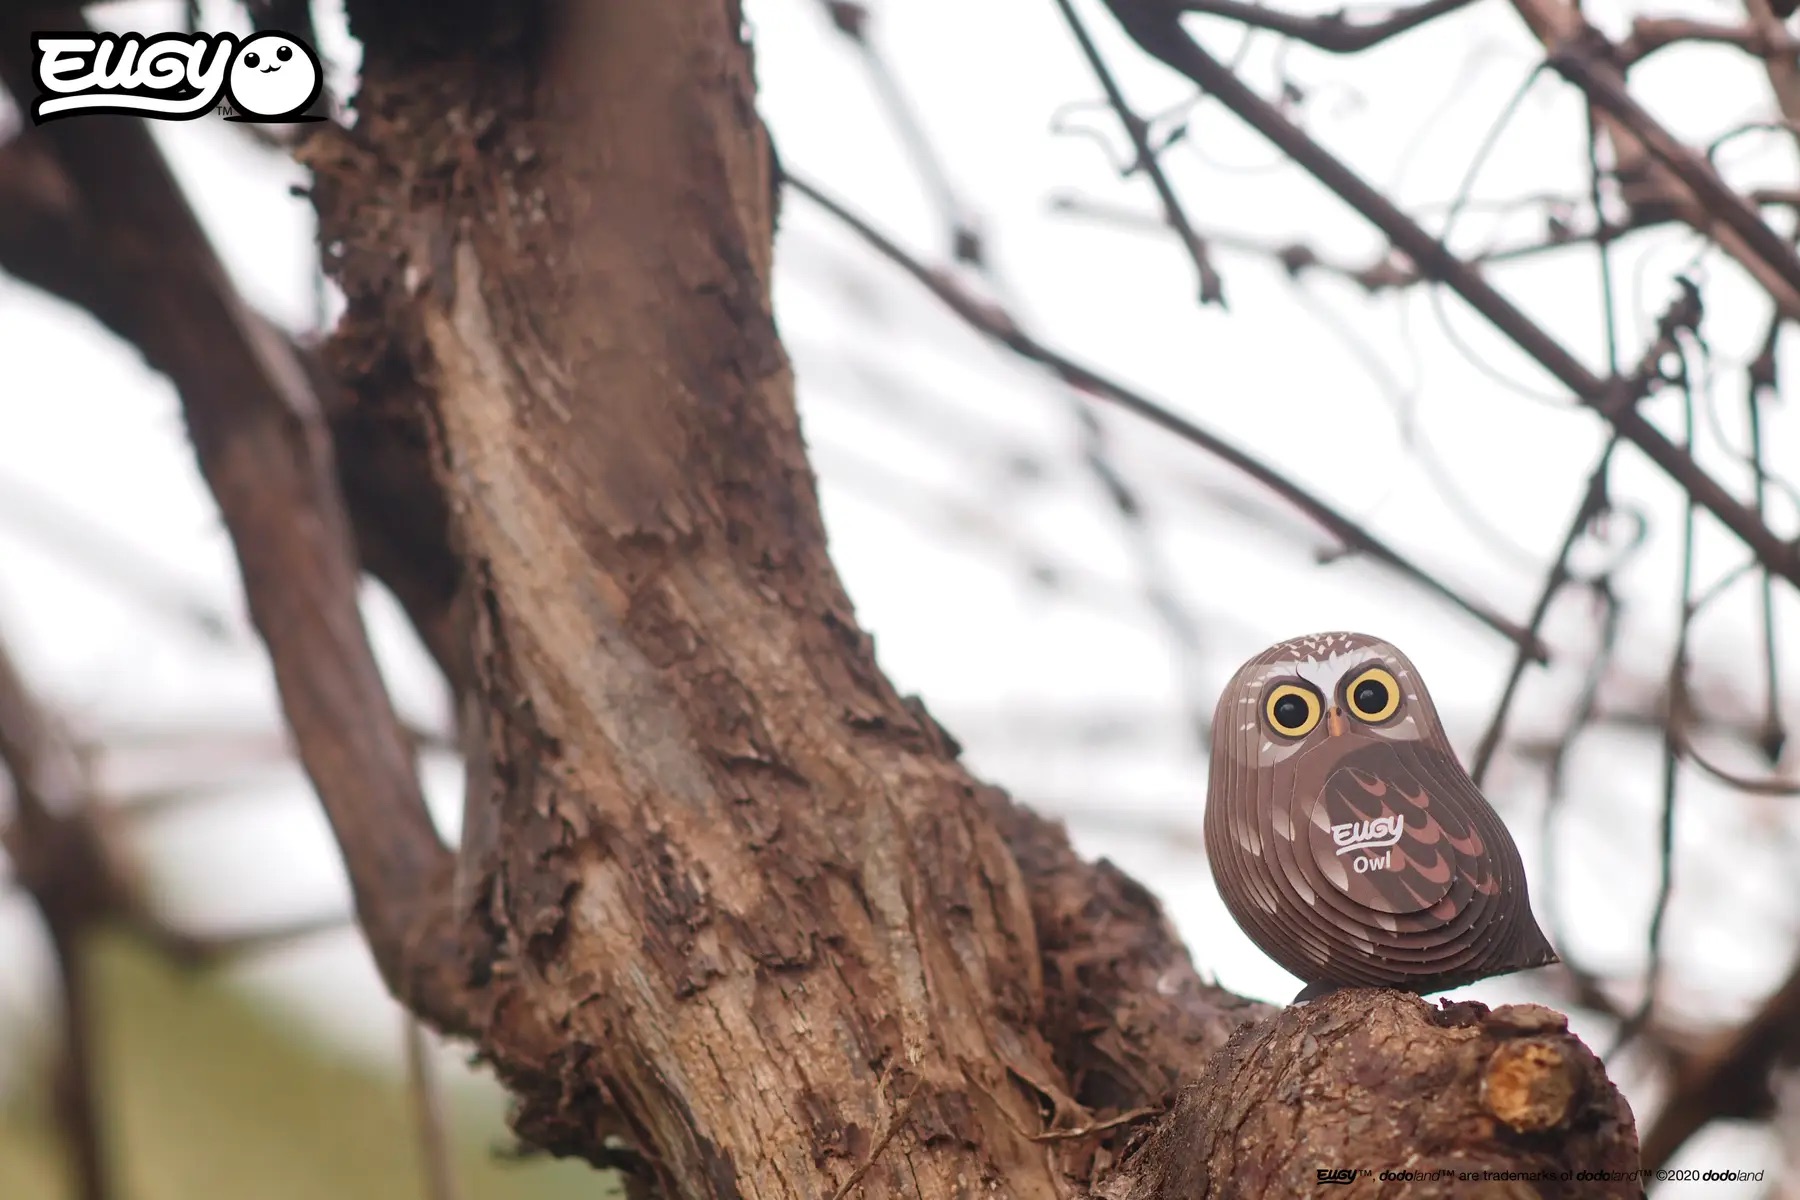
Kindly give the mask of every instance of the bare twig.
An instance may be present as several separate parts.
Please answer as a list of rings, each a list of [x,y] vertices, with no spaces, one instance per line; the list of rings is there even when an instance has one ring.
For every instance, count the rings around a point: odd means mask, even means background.
[[[1800,316],[1800,291],[1794,287],[1787,272],[1770,262],[1730,224],[1724,222],[1658,157],[1622,115],[1593,92],[1589,92],[1613,152],[1613,171],[1622,184],[1626,200],[1636,208],[1647,201],[1715,241],[1767,291],[1777,306],[1792,316]],[[1625,93],[1616,51],[1587,22],[1580,5],[1566,0],[1512,0],[1512,5],[1548,54],[1579,56],[1590,69],[1589,76],[1606,76],[1605,90],[1637,107]]]
[[[0,519],[17,532],[35,540],[46,549],[126,593],[149,610],[165,616],[208,641],[226,645],[249,637],[240,622],[183,582],[150,555],[54,500],[0,473]],[[0,266],[6,257],[0,250]]]
[[[974,299],[945,275],[925,267],[885,235],[803,179],[789,173],[788,184],[830,214],[934,294],[971,327],[1027,359],[1047,367],[1067,383],[1120,406],[1214,455],[1283,497],[1351,549],[1387,565],[1448,600],[1515,643],[1526,646],[1533,658],[1541,661],[1547,656],[1536,638],[1479,600],[1464,596],[1311,493],[1251,455],[1161,405],[1041,343],[1022,330],[1003,310]]]
[[[452,1146],[442,1084],[431,1058],[431,1050],[425,1028],[409,1014],[402,1013],[409,1087],[412,1096],[425,1184],[424,1200],[457,1200],[461,1193],[454,1167]]]
[[[1223,283],[1212,263],[1204,240],[1194,228],[1158,159],[1158,150],[1150,144],[1147,124],[1130,106],[1070,0],[1056,0],[1060,11],[1131,140],[1135,157],[1133,169],[1141,169],[1149,176],[1157,193],[1167,223],[1178,235],[1198,274],[1201,304],[1224,304]]]
[[[1662,1168],[1694,1133],[1715,1119],[1751,1119],[1767,1115],[1771,1104],[1770,1074],[1778,1065],[1793,1064],[1800,1055],[1800,964],[1746,1021],[1721,1035],[1677,1068],[1667,1092],[1668,1099],[1641,1137],[1641,1156],[1644,1169]]]
[[[1212,699],[1198,682],[1198,628],[1173,585],[1139,491],[1114,459],[1105,427],[1089,398],[1071,387],[1063,389],[1076,426],[1082,461],[1115,512],[1137,566],[1146,602],[1168,633],[1191,727],[1203,748]],[[903,132],[912,159],[928,187],[939,192],[954,258],[970,264],[1000,295],[1010,291],[970,224],[971,216],[952,192],[941,159],[914,115],[913,108],[869,33],[870,17],[861,5],[825,2],[825,8],[837,25],[859,48],[876,90]],[[1171,227],[1192,233],[1186,217],[1175,198],[1148,139],[1146,125],[1125,105],[1122,93],[1072,9],[1064,5],[1064,14],[1109,95],[1113,107],[1136,139],[1138,160],[1156,182]],[[1203,244],[1187,244],[1204,281],[1212,269]]]
[[[52,124],[27,134],[46,166],[41,175],[70,194],[69,210],[88,242],[72,262],[32,260],[30,279],[63,284],[175,381],[203,472],[221,509],[242,569],[250,613],[269,650],[286,714],[345,857],[361,923],[387,984],[423,1015],[450,1029],[471,1027],[448,906],[451,862],[426,809],[408,743],[377,668],[357,606],[358,566],[317,398],[295,353],[240,299],[142,122],[106,120]],[[31,89],[30,32],[41,24],[28,4],[0,15],[0,79],[17,95]],[[13,215],[0,206],[0,228]]]
[[[96,1016],[89,986],[89,973],[84,953],[84,930],[45,913],[60,983],[62,1046],[55,1082],[57,1119],[68,1145],[78,1200],[107,1200],[112,1195],[107,1149],[101,1121],[102,1110],[91,1026]]]
[[[1055,1129],[1032,1135],[1032,1139],[1038,1141],[1054,1141],[1080,1139],[1123,1126],[1147,1117],[1159,1114],[1165,1110],[1159,1107],[1140,1107],[1119,1114],[1111,1118],[1070,1129]]]
[[[1370,294],[1409,288],[1428,279],[1417,266],[1390,250],[1365,263],[1342,260],[1324,253],[1303,241],[1276,241],[1210,227],[1202,232],[1209,245],[1273,262],[1295,279],[1314,272],[1350,282]],[[1635,214],[1632,221],[1578,230],[1558,226],[1543,238],[1496,246],[1465,258],[1470,266],[1488,266],[1532,260],[1560,251],[1590,245],[1606,245],[1653,223],[1648,219],[1638,220]],[[1168,227],[1154,216],[1064,193],[1050,198],[1054,210],[1124,228],[1166,234]]]
[[[1349,54],[1364,51],[1437,18],[1467,7],[1473,0],[1426,0],[1422,3],[1399,8],[1379,20],[1355,24],[1344,9],[1318,16],[1294,14],[1239,0],[1182,0],[1180,7],[1187,12],[1225,17],[1252,28],[1264,29],[1308,43],[1327,52]]]
[[[1800,290],[1800,259],[1792,245],[1776,233],[1747,201],[1722,179],[1707,158],[1679,142],[1631,96],[1618,69],[1600,57],[1605,46],[1595,47],[1596,34],[1554,48],[1548,59],[1551,66],[1582,90],[1592,101],[1625,125],[1661,164],[1693,192],[1709,216],[1734,232],[1791,290]]]
[[[910,1120],[919,1095],[915,1092],[907,1098],[889,1120],[887,1127],[873,1145],[864,1161],[858,1165],[833,1195],[832,1200],[844,1200],[862,1181],[877,1163],[889,1145]]]
[[[1596,723],[1600,685],[1616,653],[1622,606],[1613,590],[1610,572],[1590,584],[1603,607],[1597,649],[1588,665],[1571,716],[1550,751],[1545,766],[1546,794],[1541,823],[1540,878],[1543,884],[1553,943],[1558,947],[1564,965],[1584,1002],[1622,1020],[1594,975],[1573,956],[1563,913],[1557,863],[1556,819],[1564,807],[1568,790],[1568,763],[1578,737]]]
[[[1699,723],[1690,694],[1688,648],[1688,628],[1706,606],[1723,594],[1756,564],[1748,563],[1724,577],[1700,597],[1688,603],[1684,610],[1684,622],[1669,672],[1669,697],[1665,736],[1671,754],[1679,760],[1689,762],[1721,782],[1744,792],[1773,797],[1800,797],[1800,783],[1778,779],[1750,777],[1719,766],[1699,751],[1693,740],[1693,731]]]
[[[871,18],[865,6],[840,0],[820,0],[820,6],[833,24],[857,48],[881,104],[887,112],[913,165],[937,204],[946,226],[952,231],[951,250],[957,260],[980,264],[986,261],[985,248],[939,154],[926,133],[918,115],[870,32]]]
[[[1606,480],[1612,456],[1618,443],[1617,437],[1609,441],[1587,482],[1583,494],[1541,588],[1526,627],[1535,636],[1539,636],[1555,598],[1569,579],[1568,560],[1581,536],[1606,509],[1608,502]],[[1473,756],[1470,775],[1478,785],[1484,781],[1504,733],[1511,706],[1530,660],[1523,652],[1516,652],[1495,710]]]
[[[4,646],[0,646],[0,761],[13,783],[14,819],[0,827],[0,842],[14,863],[18,881],[39,911],[57,964],[63,1040],[56,1076],[56,1111],[71,1164],[71,1176],[81,1200],[106,1200],[111,1195],[90,1025],[94,1015],[83,951],[87,929],[113,906],[119,881],[84,810],[83,782],[74,756],[30,693]]]
[[[1750,438],[1748,459],[1754,476],[1754,500],[1758,513],[1766,512],[1771,476],[1765,464],[1762,419],[1762,400],[1778,396],[1776,350],[1784,320],[1778,312],[1772,318],[1761,349],[1749,367],[1746,400],[1746,414]],[[1788,738],[1781,709],[1781,689],[1773,581],[1767,569],[1760,572],[1759,601],[1765,682],[1764,716],[1759,745],[1771,765],[1779,762]]]
[[[1629,379],[1604,379],[1591,372],[1570,351],[1386,197],[1319,144],[1198,45],[1169,13],[1143,0],[1107,0],[1127,32],[1149,52],[1210,92],[1378,227],[1423,270],[1450,287],[1503,334],[1658,465],[1753,551],[1772,571],[1800,586],[1800,547],[1778,535],[1636,409],[1641,394]],[[1794,256],[1784,247],[1781,252],[1789,260]]]
[[[1539,635],[1555,598],[1569,578],[1567,563],[1581,535],[1608,511],[1610,503],[1607,486],[1608,472],[1621,435],[1615,431],[1588,479],[1584,492],[1541,589],[1526,628]],[[1698,291],[1688,284],[1659,319],[1658,337],[1644,350],[1632,375],[1636,388],[1647,390],[1659,377],[1660,365],[1665,355],[1679,350],[1678,333],[1696,330],[1702,314]],[[1484,780],[1504,732],[1508,713],[1527,664],[1523,655],[1516,655],[1494,714],[1474,754],[1471,775],[1478,784]]]
[[[1663,776],[1658,828],[1658,883],[1647,931],[1648,959],[1643,996],[1638,1007],[1621,1026],[1606,1058],[1612,1058],[1645,1027],[1654,1009],[1663,967],[1663,930],[1674,884],[1674,830],[1679,792],[1681,759],[1674,732],[1673,715],[1663,740]],[[1690,629],[1698,607],[1693,598],[1697,506],[1691,495],[1686,498],[1683,515],[1680,590],[1681,609],[1673,671],[1682,672]],[[1685,443],[1691,450],[1696,430],[1696,412],[1691,369],[1686,351],[1678,348],[1676,356],[1680,364],[1678,381],[1683,395]]]
[[[246,957],[284,949],[296,942],[324,933],[350,929],[354,924],[348,913],[301,919],[268,927],[231,934],[195,934],[174,928],[141,906],[126,914],[125,918],[130,930],[180,968],[196,971],[239,962]]]
[[[1640,16],[1634,19],[1630,33],[1617,47],[1616,56],[1621,65],[1632,65],[1666,47],[1687,43],[1700,43],[1737,46],[1758,57],[1771,60],[1785,56],[1790,58],[1800,52],[1800,40],[1788,35],[1778,24],[1772,32],[1751,23],[1732,25],[1682,18]]]

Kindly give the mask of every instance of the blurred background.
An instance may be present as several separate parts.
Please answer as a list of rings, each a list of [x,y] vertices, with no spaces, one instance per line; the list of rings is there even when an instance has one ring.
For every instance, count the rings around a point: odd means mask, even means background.
[[[1572,968],[1488,981],[1455,993],[1492,1004],[1533,999],[1566,1010],[1630,1099],[1642,1130],[1753,1017],[1778,1025],[1748,1089],[1683,1143],[1669,1166],[1764,1171],[1732,1195],[1800,1196],[1800,1100],[1788,1085],[1800,1016],[1773,1003],[1800,949],[1800,820],[1796,816],[1796,595],[1646,460],[1468,308],[1418,276],[1370,225],[1227,111],[1129,42],[1100,3],[749,0],[763,111],[791,177],[781,211],[776,298],[837,564],[886,670],[962,741],[974,770],[1067,823],[1080,849],[1111,858],[1161,896],[1203,974],[1248,995],[1284,1003],[1298,987],[1229,921],[1210,880],[1200,835],[1212,701],[1241,661],[1288,635],[1346,627],[1393,639],[1418,663],[1465,761],[1485,759],[1485,789],[1523,849],[1539,916]],[[264,654],[245,621],[230,546],[192,460],[171,386],[89,316],[0,275],[0,639],[100,783],[106,824],[142,879],[155,919],[95,945],[84,1026],[122,1195],[141,1199],[426,1195],[418,1074],[442,1079],[456,1188],[469,1197],[592,1195],[592,1172],[514,1154],[498,1089],[446,1045],[409,1058],[409,1033],[347,920],[348,892],[328,828],[287,746]],[[1800,427],[1780,385],[1796,365],[1764,291],[1711,242],[1632,196],[1581,100],[1506,0],[1439,4],[1444,15],[1353,55],[1255,26],[1264,10],[1212,2],[1186,28],[1254,88],[1462,255],[1597,373],[1639,363],[1669,312],[1686,314],[1651,359],[1664,379],[1641,410],[1786,539],[1796,536]],[[1777,102],[1796,47],[1756,0],[1757,42],[1737,0],[1672,0],[1653,9],[1603,0],[1583,12],[1616,40],[1666,17],[1668,43],[1632,67],[1633,95],[1787,231],[1799,200],[1795,126]],[[153,129],[246,298],[298,336],[329,329],[335,300],[319,276],[304,175],[279,145],[212,118]],[[70,1196],[56,1130],[68,1032],[52,948],[27,897],[0,891],[0,1199]],[[453,837],[461,793],[444,687],[392,599],[371,583],[364,606],[392,691],[420,737],[436,814]],[[238,4],[135,1],[88,6],[105,29],[249,29]],[[988,337],[982,323],[1078,364],[1195,428],[1172,432]],[[1202,304],[1201,275],[1093,64],[1122,92],[1227,301]],[[337,2],[312,6],[336,97],[353,94],[358,54]],[[975,314],[968,322],[811,192],[857,216]],[[1411,564],[1402,569],[1306,516],[1299,488]],[[1548,580],[1558,582],[1536,628],[1550,656],[1507,686]],[[1211,437],[1263,466],[1274,488],[1208,450]],[[1327,19],[1333,5],[1300,0],[1288,12]]]

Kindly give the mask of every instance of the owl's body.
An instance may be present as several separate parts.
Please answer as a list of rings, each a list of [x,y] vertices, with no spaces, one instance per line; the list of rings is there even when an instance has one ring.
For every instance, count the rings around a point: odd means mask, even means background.
[[[1356,633],[1322,633],[1282,642],[1247,662],[1226,686],[1215,714],[1205,838],[1217,885],[1231,915],[1266,954],[1310,986],[1302,997],[1337,986],[1378,986],[1427,993],[1559,960],[1532,917],[1520,855],[1504,825],[1455,758],[1428,693],[1410,661],[1389,643]]]

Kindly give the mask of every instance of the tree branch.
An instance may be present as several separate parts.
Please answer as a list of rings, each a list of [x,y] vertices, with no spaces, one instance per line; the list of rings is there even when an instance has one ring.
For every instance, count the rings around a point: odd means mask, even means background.
[[[1141,1110],[1162,1105],[1235,1035],[1270,1011],[1201,981],[1152,896],[1109,865],[1082,862],[1061,830],[973,779],[930,714],[883,677],[831,563],[771,307],[773,175],[738,12],[719,4],[460,6],[353,0],[348,13],[365,53],[355,132],[327,128],[304,148],[329,261],[348,308],[325,356],[357,407],[386,399],[416,418],[456,554],[471,803],[496,834],[463,846],[468,908],[449,909],[447,871],[354,610],[354,563],[320,418],[292,352],[242,309],[139,124],[65,122],[46,143],[80,203],[110,296],[150,359],[177,380],[202,462],[231,530],[289,719],[350,867],[361,919],[394,993],[438,1024],[473,1036],[516,1094],[520,1134],[541,1147],[607,1164],[626,1135],[667,1190],[683,1197],[967,1196],[974,1189],[1047,1200],[1102,1183]],[[1217,1067],[1248,1087],[1304,1074],[1318,1082],[1301,1119],[1273,1104],[1265,1144],[1284,1162],[1360,1120],[1370,1088],[1344,1072],[1395,997],[1362,991],[1288,1013]],[[1549,1160],[1571,1167],[1630,1153],[1629,1133],[1534,1103],[1480,1116],[1460,1089],[1462,1147],[1498,1169]],[[1383,1048],[1489,1067],[1508,1050],[1472,1006],[1442,1020],[1403,1002]],[[1573,1077],[1588,1113],[1609,1121],[1621,1102],[1602,1076],[1533,1065],[1577,1058],[1554,1027],[1512,1024],[1542,1052],[1513,1073],[1527,1100]],[[1220,1186],[1245,1197],[1292,1194],[1249,1169]],[[1414,1129],[1396,1123],[1361,1149],[1397,1161]],[[1472,1132],[1496,1119],[1543,1135],[1530,1143]],[[1064,362],[1064,378],[1093,392],[1105,382]],[[1322,1014],[1337,1025],[1289,1037]]]
[[[1107,1200],[1178,1200],[1234,1193],[1230,1182],[1254,1173],[1268,1195],[1311,1196],[1331,1184],[1364,1184],[1347,1194],[1485,1195],[1479,1172],[1503,1170],[1524,1178],[1562,1178],[1569,1163],[1590,1176],[1574,1190],[1586,1197],[1642,1196],[1630,1108],[1608,1085],[1600,1060],[1568,1031],[1562,1015],[1532,1003],[1489,1010],[1481,1004],[1444,1002],[1440,1009],[1398,992],[1351,992],[1288,1008],[1273,1021],[1244,1030],[1181,1095],[1169,1117],[1132,1149],[1099,1194]],[[1321,1091],[1348,1095],[1361,1120],[1314,1136],[1296,1136],[1293,1107]],[[1420,1079],[1432,1079],[1430,1104],[1419,1103]],[[1399,1181],[1382,1178],[1386,1172],[1404,1172]],[[1521,1195],[1549,1192],[1527,1186]]]
[[[1633,20],[1630,34],[1617,46],[1616,57],[1620,67],[1633,65],[1660,50],[1673,45],[1695,43],[1736,46],[1757,57],[1772,61],[1781,58],[1791,58],[1800,53],[1800,40],[1791,36],[1777,23],[1773,29],[1764,28],[1753,22],[1735,25],[1668,17],[1663,18],[1639,16]]]
[[[116,905],[122,872],[107,851],[85,809],[87,796],[77,760],[28,690],[4,645],[0,645],[0,760],[12,782],[13,820],[0,825],[0,841],[12,861],[19,883],[38,910],[51,944],[58,974],[62,1040],[54,1079],[56,1116],[66,1144],[75,1191],[81,1200],[108,1200],[112,1193],[101,1113],[91,1025],[93,1016],[84,951],[87,929]]]
[[[1128,173],[1141,170],[1148,175],[1157,194],[1167,224],[1179,237],[1198,274],[1200,303],[1224,305],[1223,282],[1211,261],[1205,241],[1196,231],[1159,161],[1160,149],[1149,144],[1149,124],[1133,110],[1070,0],[1056,0],[1059,10],[1107,97],[1108,102],[1119,118],[1134,148],[1134,160]]]
[[[970,296],[947,275],[926,267],[873,227],[808,182],[789,173],[787,183],[838,220],[889,261],[905,270],[970,326],[1028,360],[1042,364],[1068,384],[1113,403],[1205,450],[1287,500],[1352,550],[1391,567],[1444,598],[1505,636],[1537,662],[1548,657],[1539,639],[1477,599],[1464,596],[1434,574],[1411,561],[1321,499],[1251,455],[1160,404],[1038,342],[1015,323],[1003,310]]]
[[[83,304],[140,348],[148,360],[177,383],[191,437],[238,554],[252,618],[268,646],[287,717],[344,853],[363,926],[387,985],[445,1027],[467,1030],[473,1025],[448,912],[450,858],[431,825],[413,766],[411,750],[382,683],[356,605],[358,573],[319,406],[292,348],[240,300],[141,120],[109,119],[59,122],[21,136],[31,169],[20,184],[5,172],[0,227],[7,229],[4,266]],[[29,33],[48,18],[28,4],[0,16],[0,80],[21,97],[32,87]],[[59,212],[79,233],[83,253],[54,259],[21,231],[43,231],[42,218]]]
[[[1240,0],[1181,0],[1180,9],[1187,12],[1228,18],[1250,27],[1273,31],[1333,53],[1350,54],[1370,49],[1392,38],[1468,6],[1473,0],[1433,0],[1397,9],[1381,19],[1364,23],[1352,23],[1345,8],[1320,16],[1303,16]]]
[[[1771,571],[1800,586],[1800,547],[1777,536],[1748,505],[1737,499],[1637,410],[1643,389],[1630,379],[1601,379],[1581,363],[1570,351],[1383,195],[1312,139],[1191,39],[1174,18],[1142,0],[1107,0],[1123,27],[1145,50],[1207,90],[1379,228],[1431,278],[1442,281],[1584,403],[1595,410],[1737,536]]]
[[[1721,1034],[1677,1066],[1663,1106],[1642,1137],[1643,1168],[1651,1171],[1665,1166],[1692,1135],[1714,1119],[1755,1119],[1766,1115],[1772,1106],[1771,1073],[1780,1066],[1800,1063],[1800,969],[1798,965],[1746,1022]]]
[[[1640,190],[1661,204],[1667,203],[1673,214],[1701,234],[1712,238],[1766,290],[1779,309],[1793,317],[1800,316],[1800,297],[1786,269],[1767,259],[1732,226],[1724,223],[1655,155],[1619,112],[1595,96],[1596,122],[1605,132],[1613,152],[1613,171],[1630,194]],[[1583,45],[1604,64],[1611,92],[1624,92],[1623,78],[1611,64],[1620,62],[1616,51],[1586,20],[1577,5],[1560,0],[1511,0],[1513,6],[1550,57]]]
[[[1612,49],[1597,32],[1590,30],[1551,49],[1549,64],[1634,135],[1652,156],[1695,196],[1712,223],[1722,223],[1777,276],[1789,292],[1800,292],[1800,258],[1793,245],[1774,231],[1748,202],[1727,184],[1706,158],[1684,145],[1657,122],[1629,93],[1623,76],[1609,59]],[[1710,225],[1700,231],[1713,233]]]

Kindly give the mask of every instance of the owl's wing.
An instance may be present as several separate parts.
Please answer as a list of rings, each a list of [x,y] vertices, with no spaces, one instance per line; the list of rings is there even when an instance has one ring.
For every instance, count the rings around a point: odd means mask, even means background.
[[[1497,816],[1453,757],[1431,744],[1378,741],[1350,753],[1329,776],[1312,810],[1309,833],[1314,864],[1336,889],[1357,906],[1395,917],[1416,914],[1450,924],[1471,905],[1493,900],[1516,889],[1523,876],[1516,849]]]

